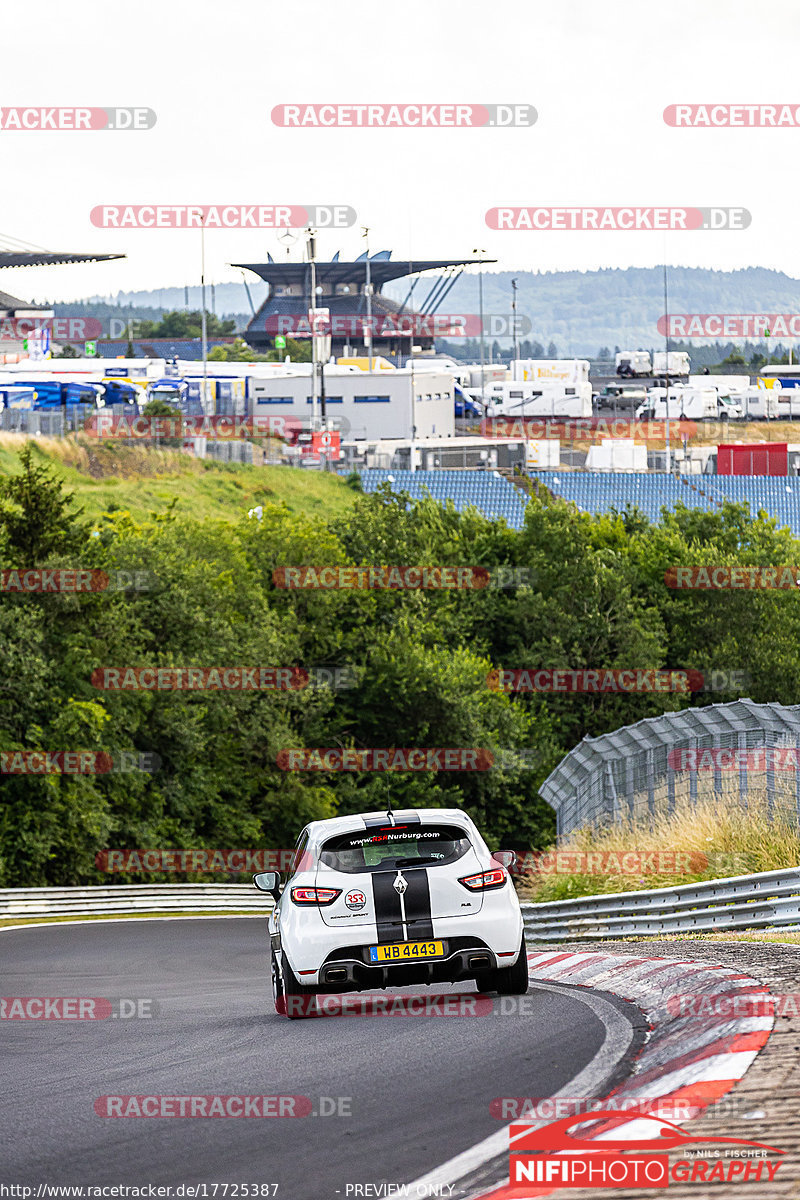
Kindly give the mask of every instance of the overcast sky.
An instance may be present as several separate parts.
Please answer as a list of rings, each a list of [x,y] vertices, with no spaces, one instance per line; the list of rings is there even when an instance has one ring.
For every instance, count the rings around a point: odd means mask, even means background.
[[[123,263],[1,271],[0,288],[27,298],[63,299],[199,281],[199,231],[104,230],[93,227],[88,214],[97,204],[347,204],[370,229],[370,250],[392,249],[396,258],[459,258],[479,246],[503,268],[555,270],[669,263],[730,269],[753,265],[775,267],[800,278],[800,240],[796,233],[800,176],[800,129],[673,129],[664,124],[663,109],[674,102],[800,103],[796,69],[800,24],[798,0],[677,0],[661,7],[635,0],[493,1],[406,0],[389,6],[374,0],[304,0],[299,7],[249,0],[193,5],[140,0],[135,5],[41,0],[31,9],[17,4],[3,10],[3,105],[145,105],[158,113],[155,129],[135,132],[0,132],[3,189],[0,234],[52,249],[124,252]],[[486,227],[485,211],[497,205],[635,205],[743,206],[753,214],[750,229],[724,232],[497,232]],[[539,111],[533,128],[296,130],[275,127],[270,115],[275,104],[303,102],[528,103]],[[207,232],[207,280],[241,281],[227,264],[285,254],[272,230]],[[320,235],[319,256],[357,257],[364,247],[359,227]]]

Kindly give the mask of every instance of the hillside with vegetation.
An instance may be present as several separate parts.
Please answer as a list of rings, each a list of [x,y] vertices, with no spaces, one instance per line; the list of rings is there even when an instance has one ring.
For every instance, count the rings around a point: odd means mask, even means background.
[[[545,776],[577,741],[662,712],[734,697],[685,693],[511,695],[490,686],[497,666],[734,669],[748,672],[753,700],[800,703],[800,613],[793,592],[671,592],[663,582],[667,567],[694,564],[797,563],[800,544],[768,518],[729,504],[715,514],[680,509],[655,527],[636,512],[593,517],[545,494],[531,497],[522,531],[427,500],[411,504],[387,490],[363,496],[339,481],[286,468],[232,471],[192,464],[182,473],[165,457],[163,473],[120,475],[117,508],[79,511],[98,483],[78,460],[65,466],[32,443],[19,459],[4,446],[0,463],[0,559],[6,569],[41,567],[136,572],[148,585],[75,593],[0,592],[0,754],[77,750],[154,755],[155,770],[94,774],[3,774],[0,814],[0,886],[102,882],[94,856],[105,848],[287,847],[308,819],[395,806],[461,805],[471,813],[493,847],[544,848],[554,839],[553,815],[536,793]],[[314,564],[525,567],[525,586],[453,590],[287,590],[279,585],[281,568]],[[95,686],[98,668],[347,668],[352,686],[334,691],[325,685],[288,690],[105,690]],[[487,750],[496,765],[489,771],[385,774],[282,770],[279,752],[304,747],[460,747]],[[136,498],[138,489],[170,485],[176,492],[154,504]],[[208,481],[226,488],[192,508]],[[262,505],[262,520],[245,515],[254,498]]]

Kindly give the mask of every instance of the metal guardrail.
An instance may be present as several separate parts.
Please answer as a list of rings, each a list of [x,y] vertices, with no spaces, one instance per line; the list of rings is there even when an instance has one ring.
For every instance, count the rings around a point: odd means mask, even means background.
[[[529,942],[590,940],[743,929],[800,927],[800,867],[647,891],[608,894],[571,900],[522,905],[526,935]],[[267,914],[274,907],[272,898],[256,891],[250,883],[234,884],[174,884],[52,888],[0,889],[0,918],[42,916],[141,913],[250,912]]]
[[[572,941],[745,929],[786,928],[800,925],[800,867],[647,891],[616,893],[522,906],[527,941]]]
[[[64,915],[79,915],[129,913],[258,912],[268,914],[274,905],[272,897],[257,891],[250,882],[239,884],[173,884],[51,888],[0,889],[0,918]]]

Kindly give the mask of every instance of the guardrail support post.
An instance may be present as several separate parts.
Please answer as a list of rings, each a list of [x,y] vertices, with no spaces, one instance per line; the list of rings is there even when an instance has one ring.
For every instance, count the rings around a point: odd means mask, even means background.
[[[748,775],[746,763],[747,734],[742,731],[737,734],[738,739],[739,759],[739,782],[740,806],[747,810],[749,806],[748,789]]]

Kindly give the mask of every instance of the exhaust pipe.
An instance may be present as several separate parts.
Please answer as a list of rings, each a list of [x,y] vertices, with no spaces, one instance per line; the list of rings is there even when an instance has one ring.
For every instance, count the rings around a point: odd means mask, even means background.
[[[336,982],[345,981],[347,978],[347,973],[346,968],[329,968],[325,974],[326,982]]]
[[[470,970],[479,970],[490,969],[492,966],[492,962],[488,955],[471,955],[468,960],[468,966]]]

